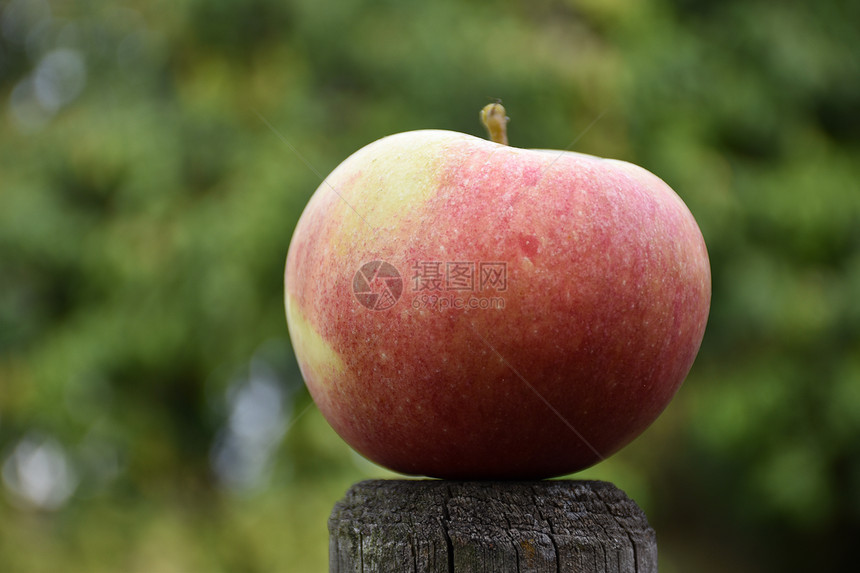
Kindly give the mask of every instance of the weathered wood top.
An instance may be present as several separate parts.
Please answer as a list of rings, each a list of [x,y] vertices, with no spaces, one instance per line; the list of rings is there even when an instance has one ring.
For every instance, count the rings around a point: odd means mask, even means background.
[[[358,483],[336,504],[329,520],[330,542],[330,571],[334,573],[407,572],[469,573],[476,572],[636,572],[657,572],[657,552],[655,534],[641,509],[613,484],[599,481],[469,482],[427,480],[377,480]]]

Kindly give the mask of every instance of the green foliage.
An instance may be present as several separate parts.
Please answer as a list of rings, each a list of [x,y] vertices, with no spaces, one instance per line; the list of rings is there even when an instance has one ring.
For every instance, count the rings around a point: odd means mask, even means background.
[[[483,135],[476,114],[489,98],[502,97],[511,117],[510,140],[521,147],[566,148],[633,161],[660,175],[683,197],[702,227],[711,256],[714,292],[711,317],[699,359],[673,405],[643,438],[585,475],[614,481],[641,501],[658,531],[664,570],[837,570],[852,562],[853,540],[860,531],[860,99],[860,10],[857,3],[545,0],[529,3],[194,0],[175,2],[63,2],[15,0],[0,7],[0,356],[0,460],[6,497],[0,504],[0,571],[317,571],[326,568],[326,514],[351,481],[383,473],[350,453],[311,405],[289,347],[282,311],[282,269],[292,229],[320,178],[360,146],[393,132],[435,127]],[[240,405],[254,404],[253,425]]]

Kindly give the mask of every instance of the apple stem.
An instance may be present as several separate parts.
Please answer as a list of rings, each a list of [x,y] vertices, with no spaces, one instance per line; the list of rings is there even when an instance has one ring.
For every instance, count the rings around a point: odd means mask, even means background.
[[[492,141],[503,145],[508,145],[508,141],[506,125],[509,119],[506,115],[505,109],[499,102],[486,105],[480,112],[480,118],[487,130]]]

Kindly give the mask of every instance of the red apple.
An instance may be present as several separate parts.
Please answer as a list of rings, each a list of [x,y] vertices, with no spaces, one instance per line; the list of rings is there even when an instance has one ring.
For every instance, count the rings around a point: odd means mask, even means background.
[[[455,132],[426,130],[391,135],[360,149],[335,169],[312,196],[295,229],[286,262],[285,295],[288,326],[300,367],[313,399],[336,432],[364,457],[398,472],[456,479],[534,479],[567,474],[592,465],[623,447],[650,425],[670,401],[690,369],[702,340],[710,303],[710,268],[705,244],[695,220],[681,199],[659,178],[636,165],[572,152],[520,149]]]

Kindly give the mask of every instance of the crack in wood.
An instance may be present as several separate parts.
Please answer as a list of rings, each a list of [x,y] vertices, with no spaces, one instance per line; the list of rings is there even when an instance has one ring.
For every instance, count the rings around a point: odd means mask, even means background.
[[[450,517],[448,505],[452,497],[452,493],[450,487],[446,486],[444,490],[445,496],[442,506],[443,516],[442,523],[442,529],[445,539],[447,558],[448,573],[455,573],[454,564],[454,550],[449,531]]]

